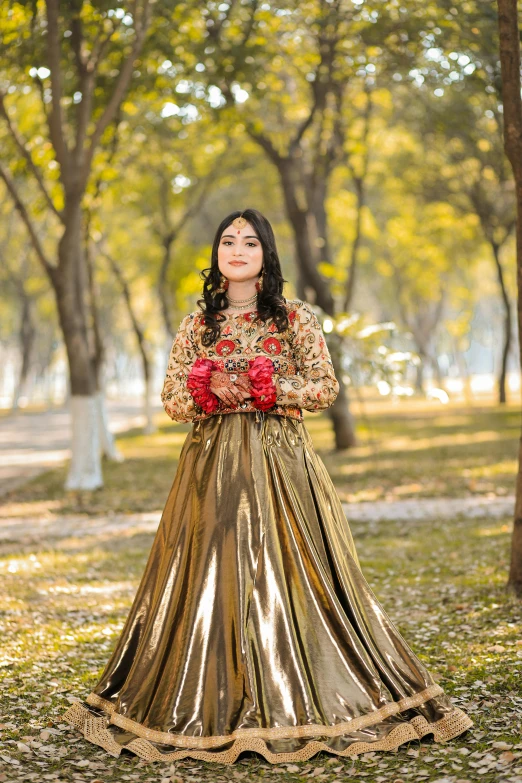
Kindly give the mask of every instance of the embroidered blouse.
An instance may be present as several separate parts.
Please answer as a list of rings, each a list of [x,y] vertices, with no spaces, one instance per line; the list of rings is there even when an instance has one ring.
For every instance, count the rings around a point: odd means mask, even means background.
[[[213,413],[206,412],[194,399],[187,386],[187,380],[195,361],[200,358],[213,360],[215,369],[230,374],[232,383],[240,373],[247,373],[252,360],[261,355],[270,357],[274,367],[273,381],[276,388],[276,402],[267,412],[303,420],[302,410],[319,411],[329,408],[338,396],[339,386],[321,326],[309,303],[296,299],[286,301],[290,328],[281,333],[271,318],[265,322],[256,320],[257,311],[224,314],[226,319],[221,325],[220,337],[210,346],[203,346],[200,339],[205,327],[203,313],[199,310],[187,314],[181,322],[171,348],[161,399],[165,410],[172,419],[179,422],[197,421],[221,413],[257,411],[252,399],[245,400],[232,407],[220,399]]]

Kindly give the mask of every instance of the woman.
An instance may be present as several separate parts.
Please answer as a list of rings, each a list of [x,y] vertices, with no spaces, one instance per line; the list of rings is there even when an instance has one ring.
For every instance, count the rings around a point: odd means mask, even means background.
[[[117,757],[123,748],[149,761],[191,758],[230,764],[244,751],[255,751],[272,763],[305,760],[322,750],[344,757],[374,750],[390,750],[432,732],[436,741],[447,741],[474,725],[464,712],[454,707],[388,618],[362,574],[345,515],[327,470],[314,449],[301,412],[325,410],[336,400],[339,387],[320,324],[308,303],[282,298],[283,279],[271,225],[256,209],[228,215],[217,229],[199,310],[185,316],[174,339],[162,395],[165,410],[174,421],[192,423],[140,585],[118,642],[98,684],[84,702],[75,702],[64,716],[88,738]]]

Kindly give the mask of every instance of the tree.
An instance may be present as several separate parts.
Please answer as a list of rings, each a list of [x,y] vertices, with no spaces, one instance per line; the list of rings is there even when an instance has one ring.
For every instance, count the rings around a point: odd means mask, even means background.
[[[520,350],[520,363],[522,371],[522,120],[520,39],[517,0],[498,0],[499,22],[499,41],[502,82],[502,93],[504,112],[504,129],[505,151],[512,167],[515,180],[517,218],[516,237],[517,261],[517,284],[518,292],[517,305],[518,327]],[[512,540],[511,561],[508,585],[518,596],[522,596],[522,435],[519,444],[519,458],[516,491],[514,525]]]
[[[125,9],[120,5],[115,9],[106,4],[94,5],[78,0],[64,4],[56,0],[45,0],[45,4],[20,3],[12,8],[2,3],[7,26],[18,45],[7,48],[4,55],[6,76],[0,94],[0,113],[8,130],[14,147],[57,223],[56,262],[52,260],[53,253],[42,243],[35,228],[31,205],[26,202],[9,167],[0,164],[0,175],[26,227],[38,258],[53,288],[67,353],[70,377],[72,426],[72,458],[66,484],[66,489],[95,489],[103,485],[101,468],[95,376],[93,372],[89,342],[87,269],[82,232],[82,204],[89,182],[96,154],[103,150],[107,132],[117,113],[127,90],[149,26],[151,0],[131,0]],[[37,161],[33,149],[38,140],[24,138],[14,120],[26,71],[31,75],[41,97],[42,125],[38,124],[36,133],[41,139],[42,127],[47,129],[46,144],[52,147],[59,180],[50,184],[47,172]],[[17,71],[21,63],[24,73]],[[18,62],[13,61],[15,50]]]

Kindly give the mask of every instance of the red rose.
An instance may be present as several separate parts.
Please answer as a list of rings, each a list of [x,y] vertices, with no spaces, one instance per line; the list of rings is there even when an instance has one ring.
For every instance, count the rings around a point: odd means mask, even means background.
[[[254,407],[263,410],[267,410],[275,405],[277,390],[273,380],[274,368],[273,362],[269,357],[260,355],[254,360],[249,362],[250,366],[248,373],[251,383],[251,387]]]
[[[187,387],[190,391],[196,403],[203,409],[205,413],[211,413],[216,410],[219,404],[219,398],[210,389],[210,380],[211,372],[217,367],[212,360],[199,357],[194,363],[187,378]]]

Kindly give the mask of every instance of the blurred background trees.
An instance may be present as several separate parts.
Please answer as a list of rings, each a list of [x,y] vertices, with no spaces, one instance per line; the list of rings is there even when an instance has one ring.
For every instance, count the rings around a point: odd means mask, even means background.
[[[346,0],[295,2],[92,2],[0,2],[1,49],[0,163],[1,407],[72,404],[73,458],[67,486],[75,490],[102,485],[101,457],[121,459],[110,435],[103,399],[134,395],[143,400],[144,425],[151,433],[170,342],[183,314],[194,308],[201,289],[200,271],[208,265],[214,229],[227,211],[256,206],[274,225],[289,297],[300,296],[318,307],[343,390],[329,412],[338,449],[357,443],[350,403],[353,394],[468,400],[489,389],[502,404],[518,388],[517,339],[515,327],[515,214],[513,177],[502,151],[503,115],[496,11],[489,3]]]

